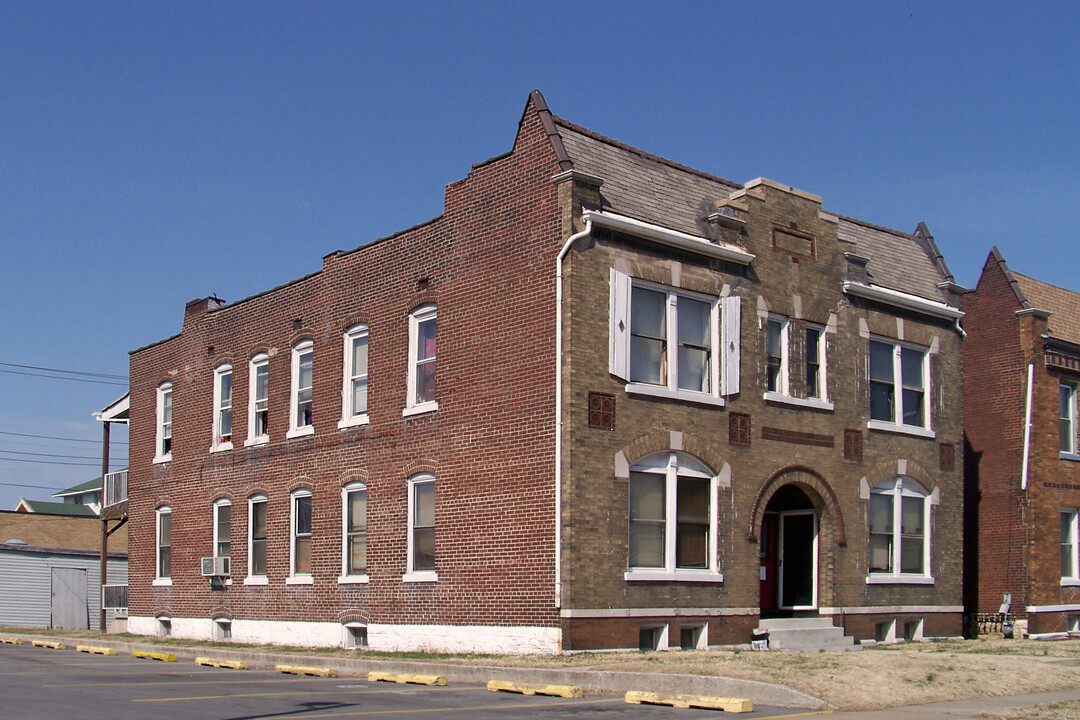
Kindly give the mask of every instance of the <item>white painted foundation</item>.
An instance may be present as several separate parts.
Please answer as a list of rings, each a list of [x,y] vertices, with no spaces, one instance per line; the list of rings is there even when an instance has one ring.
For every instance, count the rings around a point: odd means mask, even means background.
[[[561,650],[561,630],[557,628],[536,627],[415,625],[396,625],[368,623],[367,628],[368,649],[382,651],[415,651],[520,654],[556,654]],[[233,619],[231,623],[232,641],[237,643],[286,645],[314,647],[342,647],[346,645],[346,633],[344,624],[326,622],[272,621]],[[173,616],[171,620],[171,637],[211,641],[214,637],[214,620],[209,618],[182,618]],[[160,622],[156,617],[130,616],[128,620],[128,632],[140,635],[159,635]]]

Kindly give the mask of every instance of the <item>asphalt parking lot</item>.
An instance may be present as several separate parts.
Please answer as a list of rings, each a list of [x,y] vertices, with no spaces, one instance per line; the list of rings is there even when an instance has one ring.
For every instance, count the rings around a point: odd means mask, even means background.
[[[621,696],[589,696],[573,699],[490,692],[483,686],[461,685],[438,687],[371,682],[364,677],[325,678],[287,675],[264,669],[233,670],[202,667],[188,661],[166,662],[133,658],[127,655],[105,656],[35,647],[27,645],[0,645],[0,718],[14,720],[47,720],[77,718],[96,720],[145,720],[149,718],[196,718],[208,720],[274,720],[295,718],[433,717],[438,718],[569,718],[594,717],[699,719],[725,717],[766,719],[804,711],[759,707],[751,713],[732,714],[719,711],[626,704]]]

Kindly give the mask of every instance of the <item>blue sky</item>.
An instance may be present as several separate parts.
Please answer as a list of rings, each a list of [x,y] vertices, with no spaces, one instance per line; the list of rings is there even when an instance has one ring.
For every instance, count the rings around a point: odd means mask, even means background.
[[[1079,290],[1069,258],[1080,222],[1080,64],[1074,38],[1080,3],[923,2],[588,3],[28,2],[0,0],[0,305],[0,455],[0,508],[11,508],[19,496],[46,498],[52,491],[12,486],[64,487],[97,476],[99,445],[15,434],[99,440],[101,429],[90,415],[124,392],[124,387],[12,374],[14,364],[126,376],[128,351],[179,332],[185,301],[213,293],[233,301],[319,269],[323,254],[359,245],[440,214],[445,185],[466,175],[471,164],[508,150],[530,89],[540,88],[555,113],[610,137],[735,181],[765,176],[821,195],[830,210],[909,232],[926,220],[959,282],[972,286],[991,246],[997,243],[1014,270]],[[118,431],[113,464],[124,465],[126,434]]]

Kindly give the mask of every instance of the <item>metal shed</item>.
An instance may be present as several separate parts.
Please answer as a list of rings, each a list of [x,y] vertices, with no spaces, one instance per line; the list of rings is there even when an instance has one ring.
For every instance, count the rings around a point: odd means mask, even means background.
[[[88,629],[97,617],[101,606],[100,579],[100,555],[97,551],[31,546],[16,540],[0,544],[0,626],[9,626],[78,629]],[[108,558],[108,576],[111,583],[127,584],[127,553],[110,552]],[[117,613],[113,610],[107,610],[107,621],[111,626]]]

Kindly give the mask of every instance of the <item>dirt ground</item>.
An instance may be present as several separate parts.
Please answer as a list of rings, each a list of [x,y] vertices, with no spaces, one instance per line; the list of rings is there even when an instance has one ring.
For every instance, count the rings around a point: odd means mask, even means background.
[[[584,653],[556,656],[458,655],[411,653],[392,654],[331,649],[273,648],[276,652],[293,650],[308,654],[400,659],[467,664],[711,675],[781,683],[810,694],[844,710],[868,710],[923,703],[1032,693],[1080,686],[1080,643],[1080,639],[1054,641],[1004,640],[999,637],[955,642],[923,642],[871,647],[857,653],[794,653],[783,651],[701,651]],[[1008,714],[988,716],[1008,720],[1080,720],[1080,708],[1068,703],[1024,711],[1030,714]],[[125,635],[110,635],[103,639],[226,648],[238,645]],[[102,637],[94,632],[55,631],[64,636]],[[2,634],[19,635],[20,629],[0,628]],[[22,633],[45,634],[51,631],[22,629]]]
[[[1016,709],[999,713],[987,713],[981,716],[1001,720],[1080,720],[1080,703],[1074,702],[1065,702],[1038,706],[1030,708]]]

